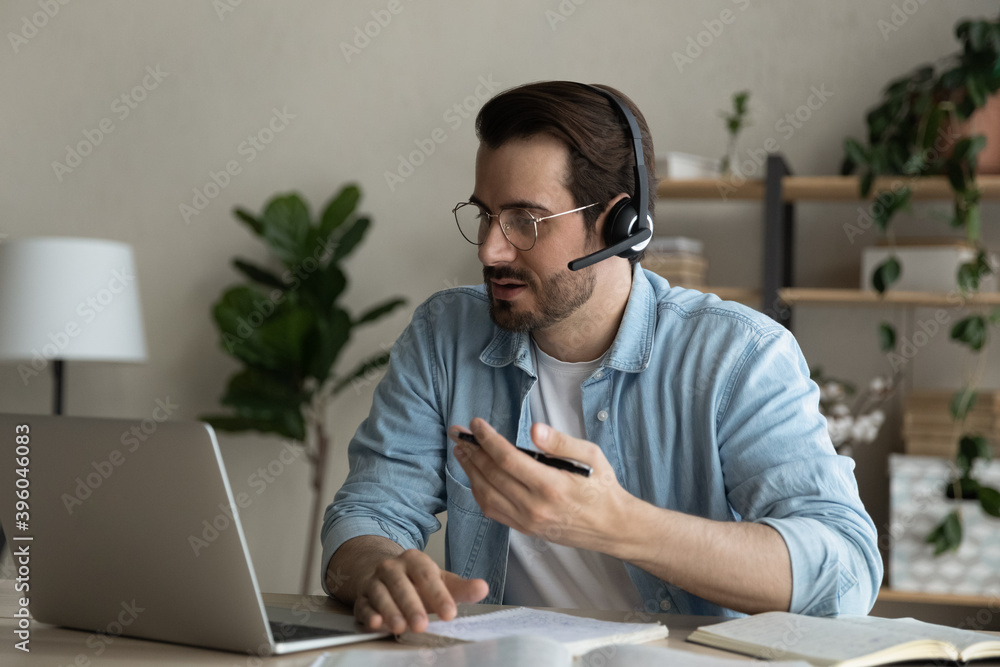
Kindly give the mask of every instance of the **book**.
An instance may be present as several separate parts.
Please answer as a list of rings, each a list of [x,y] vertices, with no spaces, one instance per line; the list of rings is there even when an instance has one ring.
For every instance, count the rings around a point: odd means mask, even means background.
[[[355,649],[321,654],[309,667],[587,667],[647,667],[651,665],[675,665],[687,667],[739,667],[748,663],[744,660],[697,654],[690,651],[661,647],[621,644],[611,644],[593,649],[575,658],[564,644],[539,636],[512,636],[433,649],[409,650],[385,650]],[[774,667],[811,667],[807,662],[769,662]]]
[[[610,644],[639,643],[668,637],[668,628],[660,623],[624,623],[603,621],[591,618],[523,607],[516,607],[498,611],[457,617],[450,621],[431,621],[424,633],[404,633],[396,638],[402,643],[426,646],[449,646],[457,643],[482,641],[517,635],[538,635],[560,643],[567,648],[572,655],[580,655],[595,648]]]
[[[688,641],[766,659],[800,659],[820,667],[866,667],[912,660],[968,661],[1000,656],[1000,636],[947,627],[909,619],[892,619],[864,616],[813,617],[783,612],[769,612],[712,625],[700,627],[688,636]]]

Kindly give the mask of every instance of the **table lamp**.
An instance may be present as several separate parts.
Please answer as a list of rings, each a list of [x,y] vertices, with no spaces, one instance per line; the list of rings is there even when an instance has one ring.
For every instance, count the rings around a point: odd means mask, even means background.
[[[54,379],[53,412],[63,414],[63,362],[69,360],[141,362],[147,357],[135,265],[131,246],[121,242],[86,238],[40,237],[4,240],[0,245],[0,360],[17,361],[19,377],[26,384],[51,365]]]

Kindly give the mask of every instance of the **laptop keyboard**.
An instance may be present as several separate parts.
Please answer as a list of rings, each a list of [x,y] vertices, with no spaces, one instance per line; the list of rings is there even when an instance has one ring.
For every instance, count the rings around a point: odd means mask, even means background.
[[[273,621],[269,621],[270,628],[275,641],[280,642],[299,641],[318,638],[348,635],[353,633],[339,630],[294,624],[281,623]]]

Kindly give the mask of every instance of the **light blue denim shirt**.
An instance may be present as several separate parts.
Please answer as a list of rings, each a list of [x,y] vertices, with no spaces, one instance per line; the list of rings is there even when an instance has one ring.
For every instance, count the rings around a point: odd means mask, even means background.
[[[797,343],[789,331],[751,309],[701,292],[674,287],[636,264],[629,300],[617,335],[601,366],[581,385],[587,439],[599,445],[626,491],[654,505],[718,521],[749,521],[768,524],[781,534],[790,554],[792,573],[791,611],[810,615],[865,614],[872,608],[883,574],[875,527],[858,497],[852,459],[834,453],[818,403],[818,391]],[[467,477],[455,458],[445,429],[484,416],[508,441],[533,449],[528,393],[535,381],[528,334],[503,331],[492,323],[483,285],[439,291],[416,309],[411,323],[394,345],[387,373],[376,388],[371,411],[349,445],[350,473],[324,518],[322,573],[339,545],[356,536],[373,534],[386,537],[406,548],[423,549],[430,534],[441,528],[435,515],[447,509],[446,569],[467,578],[484,578],[489,586],[488,604],[502,601],[506,572],[509,528],[484,516],[474,499]],[[627,563],[627,570],[647,612],[737,616],[742,615],[687,592]]]

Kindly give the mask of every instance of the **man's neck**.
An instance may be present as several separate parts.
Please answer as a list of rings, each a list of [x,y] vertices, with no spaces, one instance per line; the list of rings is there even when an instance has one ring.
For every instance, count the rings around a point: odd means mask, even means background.
[[[540,349],[553,358],[567,362],[582,362],[597,359],[611,347],[621,323],[631,290],[631,265],[627,265],[628,274],[621,279],[599,279],[597,283],[606,289],[596,289],[587,303],[568,318],[546,329],[533,331],[532,337]]]

